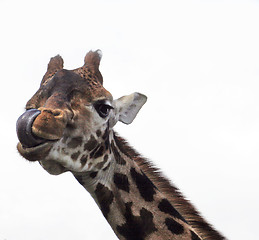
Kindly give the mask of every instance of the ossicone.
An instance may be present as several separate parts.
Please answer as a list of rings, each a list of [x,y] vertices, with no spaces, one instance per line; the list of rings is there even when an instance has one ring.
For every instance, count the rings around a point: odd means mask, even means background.
[[[43,77],[41,84],[42,85],[48,81],[56,72],[64,68],[63,67],[64,62],[61,56],[59,55],[56,56],[51,58],[48,64],[47,71]]]
[[[59,70],[63,69],[63,66],[64,62],[61,56],[59,55],[56,56],[50,59],[50,63],[49,61],[47,72],[57,72]]]
[[[84,61],[84,67],[87,67],[98,79],[101,84],[103,84],[103,79],[101,74],[99,70],[99,67],[102,56],[102,54],[101,50],[98,50],[94,51],[89,51],[86,55]]]

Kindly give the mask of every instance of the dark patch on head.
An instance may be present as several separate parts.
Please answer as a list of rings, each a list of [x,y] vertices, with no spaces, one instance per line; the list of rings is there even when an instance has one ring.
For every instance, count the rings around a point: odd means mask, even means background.
[[[162,200],[159,204],[158,206],[159,210],[165,213],[169,214],[174,217],[180,219],[185,222],[187,223],[186,221],[179,213],[171,204],[167,199],[162,199]]]
[[[97,130],[96,133],[97,137],[100,137],[102,132],[99,130]]]
[[[114,196],[112,192],[106,187],[102,184],[98,183],[97,188],[96,186],[95,194],[98,202],[100,206],[100,208],[106,220],[109,213],[110,209],[110,204],[112,203]]]
[[[124,190],[125,191],[129,193],[129,186],[128,177],[126,175],[119,173],[115,173],[114,176],[114,182],[118,189]]]
[[[143,240],[149,235],[157,230],[153,221],[153,214],[149,211],[143,207],[140,211],[140,216],[134,216],[131,209],[132,205],[132,202],[130,202],[125,204],[125,212],[124,216],[126,221],[123,225],[119,226],[117,226],[117,230],[119,234],[120,234],[128,240]]]
[[[92,172],[88,175],[92,178],[95,178],[97,176],[98,172]]]
[[[136,171],[135,168],[131,168],[130,172],[133,180],[134,180],[140,193],[140,194],[144,199],[144,200],[149,202],[154,200],[154,194],[156,193],[155,189],[156,189],[155,185],[151,182],[149,178],[143,173],[141,174]]]
[[[86,150],[90,151],[94,149],[97,145],[98,143],[92,134],[89,140],[84,146],[84,150]]]
[[[112,151],[113,151],[116,162],[121,165],[125,165],[126,163],[126,161],[122,158],[120,154],[116,148],[113,141],[112,141],[111,145]]]
[[[107,166],[102,170],[105,171],[110,167],[110,161]]]
[[[67,145],[69,149],[70,148],[75,148],[81,145],[82,143],[82,137],[75,137],[77,138],[72,138]]]
[[[88,156],[87,155],[83,155],[80,159],[80,162],[83,167],[86,163],[88,159]]]
[[[78,152],[73,153],[71,156],[72,160],[75,161],[77,160],[80,154],[79,150]]]
[[[170,218],[166,218],[165,221],[166,227],[167,225],[168,230],[170,230],[173,234],[178,235],[182,234],[184,231],[184,227],[179,223],[174,220],[175,219]]]
[[[197,234],[192,231],[191,232],[191,239],[194,240],[201,240],[201,239]]]

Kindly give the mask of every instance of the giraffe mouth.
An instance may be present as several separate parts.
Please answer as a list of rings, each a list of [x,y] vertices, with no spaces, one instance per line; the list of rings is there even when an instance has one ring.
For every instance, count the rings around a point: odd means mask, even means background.
[[[49,141],[49,142],[44,143],[35,147],[33,147],[27,148],[23,146],[20,142],[17,144],[17,149],[20,154],[26,159],[30,161],[39,161],[44,160],[49,153],[54,143],[53,141]]]
[[[42,111],[40,111],[36,109],[31,109],[29,110],[28,110],[19,117],[16,124],[16,128],[17,134],[19,141],[17,148],[20,154],[27,159],[31,161],[35,161],[44,159],[46,157],[50,150],[52,146],[57,140],[51,140],[39,137],[34,134],[32,130],[32,126],[34,121],[41,112]]]
[[[18,119],[16,125],[16,129],[18,138],[23,147],[28,148],[34,147],[41,144],[45,143],[47,140],[36,136],[36,135],[33,134],[32,129],[32,125],[37,116],[42,112],[36,109],[30,109],[23,113]]]

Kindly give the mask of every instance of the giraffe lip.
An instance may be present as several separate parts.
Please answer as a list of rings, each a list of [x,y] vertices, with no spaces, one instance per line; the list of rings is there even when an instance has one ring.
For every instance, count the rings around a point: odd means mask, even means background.
[[[44,160],[46,156],[47,156],[53,145],[56,141],[48,141],[46,142],[41,144],[34,147],[25,147],[19,142],[17,145],[17,149],[20,154],[26,159],[30,161],[37,161]]]
[[[24,148],[32,148],[45,143],[49,141],[48,139],[41,138],[36,136],[32,131],[32,125],[37,116],[42,112],[36,109],[30,109],[23,113],[18,119],[16,125],[16,129],[18,138],[20,142]]]

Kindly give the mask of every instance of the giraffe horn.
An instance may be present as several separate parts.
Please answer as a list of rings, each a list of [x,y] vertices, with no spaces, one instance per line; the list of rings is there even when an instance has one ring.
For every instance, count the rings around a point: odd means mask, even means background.
[[[64,62],[61,56],[59,55],[56,56],[50,59],[50,62],[49,60],[47,71],[43,77],[41,84],[41,85],[54,74],[58,71],[64,68],[63,67]]]
[[[102,54],[101,50],[98,50],[94,51],[89,51],[86,55],[84,60],[84,64],[83,68],[86,67],[95,75],[101,84],[103,84],[103,78],[99,70],[99,67],[102,56]]]

